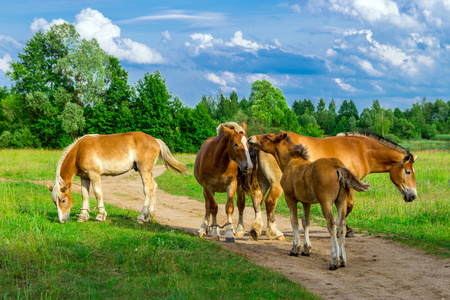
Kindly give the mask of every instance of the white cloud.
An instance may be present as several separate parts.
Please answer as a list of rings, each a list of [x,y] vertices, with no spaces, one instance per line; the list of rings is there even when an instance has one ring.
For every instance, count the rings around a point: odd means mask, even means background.
[[[242,31],[236,31],[233,37],[229,40],[231,41],[224,44],[230,47],[236,47],[236,46],[244,48],[246,51],[255,52],[258,50],[262,49],[266,49],[275,48],[275,47],[267,45],[264,45],[259,43],[244,39]]]
[[[213,13],[207,12],[195,14],[189,14],[188,12],[181,10],[169,10],[157,15],[144,16],[136,18],[126,20],[122,20],[117,22],[119,24],[123,23],[124,24],[140,23],[153,22],[159,22],[163,21],[170,22],[185,22],[192,23],[192,27],[213,27],[223,25],[225,24],[226,16],[221,13]]]
[[[289,5],[289,8],[293,11],[298,14],[301,12],[301,8],[299,4],[298,3],[294,3],[294,4]]]
[[[52,22],[48,23],[49,22],[42,18],[35,18],[30,27],[30,28],[33,33],[38,31],[41,30],[45,31],[49,30],[51,26],[55,25],[59,25],[67,22],[61,18],[52,20]]]
[[[236,77],[234,73],[225,71],[219,76],[213,73],[207,73],[205,76],[206,79],[211,82],[220,85],[222,90],[225,92],[231,91],[237,89],[235,87],[231,87],[230,84],[234,84],[238,81],[236,81]]]
[[[8,53],[4,55],[3,60],[1,57],[0,60],[0,71],[4,72],[5,74],[9,69],[9,67],[12,60],[11,56]]]
[[[330,0],[330,10],[353,17],[358,18],[370,23],[376,23],[387,22],[398,27],[404,28],[419,27],[423,26],[414,17],[404,13],[401,13],[397,4],[397,3],[391,0],[378,0],[374,1],[360,0]]]
[[[166,30],[161,33],[161,40],[163,44],[167,44],[171,42],[172,40],[171,36],[168,30]]]
[[[256,74],[250,74],[246,76],[246,79],[247,83],[251,84],[255,81],[260,80],[258,81],[265,80],[266,80],[272,83],[273,85],[278,86],[286,86],[290,78],[287,74],[279,78],[277,78],[270,76],[266,74],[258,73],[254,73]]]
[[[116,25],[113,24],[111,20],[105,17],[99,11],[88,8],[83,10],[74,18],[76,19],[75,24],[76,29],[83,38],[89,39],[96,38],[102,49],[103,49],[110,54],[122,60],[126,60],[133,63],[144,64],[155,64],[164,63],[164,60],[161,54],[155,50],[141,43],[136,42],[129,39],[120,39],[120,28]]]
[[[99,43],[100,47],[109,54],[114,56],[121,60],[126,60],[133,63],[144,64],[154,64],[165,63],[164,59],[160,53],[144,44],[136,42],[130,39],[124,38],[120,38],[121,30],[117,25],[113,24],[111,20],[105,17],[99,11],[89,8],[82,10],[79,14],[75,16],[75,20],[74,24],[77,31],[82,38],[89,39],[95,38]],[[31,30],[34,32],[40,30],[48,30],[52,25],[67,22],[61,19],[56,19],[49,23],[44,18],[36,18],[31,25]]]
[[[185,46],[187,47],[194,46],[195,48],[194,55],[199,55],[200,51],[200,49],[204,49],[212,47],[216,45],[222,45],[223,43],[222,39],[214,39],[212,35],[208,33],[208,34],[195,33],[191,35],[190,34],[191,39],[195,42],[195,46],[190,44],[189,42],[185,42]]]
[[[13,38],[1,35],[0,36],[0,47],[5,49],[10,50],[11,47],[17,48],[21,48],[21,44],[19,43],[14,39]]]
[[[352,86],[348,84],[344,83],[343,79],[339,78],[334,78],[334,81],[338,84],[340,88],[348,92],[352,92],[352,93],[357,91],[357,89]]]
[[[355,59],[357,63],[364,72],[371,76],[379,77],[383,75],[382,73],[374,69],[371,63],[367,60],[362,59],[355,57]]]

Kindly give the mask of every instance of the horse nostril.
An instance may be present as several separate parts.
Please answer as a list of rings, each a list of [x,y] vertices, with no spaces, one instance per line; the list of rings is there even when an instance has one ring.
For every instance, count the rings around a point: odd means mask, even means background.
[[[247,172],[248,168],[248,166],[245,166],[244,169],[245,172]]]

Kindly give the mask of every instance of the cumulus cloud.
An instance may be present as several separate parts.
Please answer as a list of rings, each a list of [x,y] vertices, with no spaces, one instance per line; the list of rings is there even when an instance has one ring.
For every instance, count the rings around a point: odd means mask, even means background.
[[[220,85],[222,90],[225,92],[236,90],[236,88],[229,85],[237,83],[235,74],[234,73],[225,71],[220,74],[222,75],[217,75],[213,73],[207,73],[205,76],[206,79],[211,82]]]
[[[161,40],[163,44],[167,44],[171,42],[172,40],[171,36],[168,30],[166,30],[161,33]]]
[[[357,0],[330,0],[330,10],[346,15],[360,19],[369,23],[376,23],[387,22],[398,27],[405,28],[409,28],[413,27],[418,28],[423,26],[416,20],[415,16],[410,15],[401,12],[396,2],[391,0],[379,0],[375,1]]]
[[[126,38],[120,38],[120,29],[117,25],[113,24],[111,20],[105,17],[99,11],[88,8],[83,10],[74,18],[76,19],[75,24],[76,29],[83,38],[89,39],[96,38],[102,49],[103,49],[110,54],[122,60],[126,60],[133,63],[144,64],[157,64],[164,63],[164,59],[160,53],[144,44],[136,42]]]
[[[345,91],[350,92],[352,93],[357,91],[357,89],[350,85],[344,82],[343,79],[339,78],[334,78],[334,80],[338,85],[339,87]]]
[[[230,42],[226,42],[225,45],[231,47],[242,47],[246,51],[255,52],[261,49],[275,49],[276,47],[269,45],[264,45],[259,43],[244,39],[242,31],[236,31],[233,36],[230,40]]]
[[[48,23],[48,21],[42,18],[35,18],[31,25],[30,24],[30,28],[33,33],[38,31],[40,30],[45,31],[49,30],[51,26],[55,25],[59,25],[67,22],[61,18],[52,20],[52,22]]]
[[[383,75],[382,73],[378,71],[373,68],[372,63],[367,60],[362,59],[355,57],[355,60],[362,70],[368,74],[368,75],[376,77],[379,77]]]
[[[6,50],[10,50],[12,48],[21,48],[21,44],[19,43],[14,39],[13,38],[1,35],[0,36],[0,47],[6,49]]]
[[[273,85],[278,86],[286,86],[291,78],[287,75],[285,75],[280,77],[276,77],[270,76],[266,74],[260,73],[256,73],[254,74],[250,74],[246,76],[246,79],[247,83],[251,84],[256,81],[266,80],[272,83]]]
[[[9,69],[9,67],[12,60],[11,56],[7,53],[8,54],[5,54],[3,58],[0,58],[0,71],[4,72],[5,74]]]
[[[74,26],[82,38],[89,39],[95,38],[99,43],[100,47],[109,54],[114,56],[121,60],[126,60],[132,63],[143,64],[158,64],[166,62],[161,54],[157,51],[141,43],[136,42],[130,39],[120,37],[121,33],[120,28],[98,11],[93,9],[88,8],[82,10],[75,18]],[[61,19],[54,20],[50,23],[42,18],[36,18],[31,25],[31,30],[34,32],[40,30],[48,30],[52,25],[67,22]]]

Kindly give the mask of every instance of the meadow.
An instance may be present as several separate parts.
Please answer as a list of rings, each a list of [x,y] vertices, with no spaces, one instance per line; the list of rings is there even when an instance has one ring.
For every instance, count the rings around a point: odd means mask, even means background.
[[[431,254],[446,258],[450,257],[450,152],[437,149],[413,151],[413,155],[419,155],[414,165],[415,169],[418,198],[410,203],[405,203],[402,196],[390,179],[388,173],[372,174],[365,177],[363,181],[370,182],[371,186],[367,193],[355,193],[355,207],[347,219],[348,225],[358,232],[395,240],[426,251]],[[172,172],[166,172],[158,178],[159,188],[178,195],[186,195],[199,201],[203,201],[202,190],[192,174],[193,165],[196,155],[192,155],[191,162],[185,155],[185,162],[191,171],[191,175],[181,180]],[[319,205],[313,205],[311,214],[314,221],[319,225],[326,226]],[[283,196],[279,200],[275,212],[288,216],[289,210]],[[217,203],[226,203],[226,194],[216,194]],[[251,200],[247,195],[246,209],[252,209]],[[299,203],[299,218],[303,212]],[[422,147],[422,142],[414,145],[416,147]]]
[[[54,180],[55,166],[63,151],[31,150],[0,150],[0,200],[0,295],[2,299],[59,299],[68,298],[85,299],[277,299],[321,299],[306,291],[303,287],[290,281],[284,276],[258,266],[238,255],[225,250],[218,244],[178,230],[152,222],[140,226],[136,221],[138,212],[122,209],[106,204],[108,219],[101,223],[91,222],[77,223],[72,209],[72,221],[64,224],[59,224],[55,207],[45,186],[34,182]],[[81,207],[81,195],[74,193],[74,207]],[[176,155],[181,161],[191,160],[192,155]]]

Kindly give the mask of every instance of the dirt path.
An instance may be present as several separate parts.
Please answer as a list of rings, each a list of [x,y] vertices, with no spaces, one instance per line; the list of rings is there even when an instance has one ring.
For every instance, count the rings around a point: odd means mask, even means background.
[[[315,292],[326,299],[450,299],[450,259],[438,259],[422,252],[387,240],[359,235],[354,238],[346,240],[346,247],[348,263],[347,267],[332,271],[327,270],[330,260],[331,246],[327,229],[320,227],[313,227],[311,233],[312,253],[310,257],[292,257],[288,255],[292,245],[292,231],[289,218],[278,215],[276,220],[279,229],[285,234],[287,241],[270,241],[264,231],[259,241],[255,242],[248,233],[242,238],[236,239],[236,243],[225,243],[223,238],[219,242],[222,246],[243,256],[255,263],[269,269],[282,273],[294,282],[302,284],[309,290]],[[157,222],[178,228],[194,234],[199,228],[204,216],[204,204],[186,197],[174,196],[158,189],[157,196]],[[142,184],[138,173],[132,171],[117,177],[102,177],[103,192],[105,202],[124,208],[140,211],[143,204]],[[245,229],[249,230],[254,216],[253,209],[248,207],[245,212]],[[220,205],[218,217],[219,225],[226,222],[224,205]],[[163,166],[156,166],[153,173],[158,176],[167,169]],[[233,224],[237,224],[237,209],[235,209]],[[91,203],[91,209],[96,204]],[[264,214],[263,221],[267,220]]]

